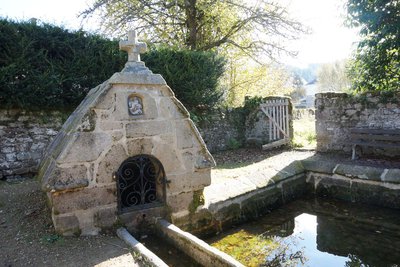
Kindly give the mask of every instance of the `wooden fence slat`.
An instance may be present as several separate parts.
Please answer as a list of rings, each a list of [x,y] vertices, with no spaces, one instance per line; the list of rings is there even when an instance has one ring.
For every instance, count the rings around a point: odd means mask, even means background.
[[[278,142],[275,144],[279,144],[283,142],[288,142],[290,137],[289,128],[289,117],[288,110],[289,101],[286,99],[276,99],[272,100],[268,100],[261,104],[260,105],[261,110],[265,113],[269,120],[269,142],[284,140],[282,142]],[[267,145],[266,144],[265,148],[272,147]]]

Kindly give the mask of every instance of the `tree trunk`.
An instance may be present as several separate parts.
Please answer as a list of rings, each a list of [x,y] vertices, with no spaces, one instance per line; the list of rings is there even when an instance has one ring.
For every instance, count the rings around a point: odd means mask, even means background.
[[[186,43],[187,47],[188,47],[192,50],[196,50],[197,46],[197,17],[196,2],[198,0],[185,0],[186,22],[188,33],[187,31]]]

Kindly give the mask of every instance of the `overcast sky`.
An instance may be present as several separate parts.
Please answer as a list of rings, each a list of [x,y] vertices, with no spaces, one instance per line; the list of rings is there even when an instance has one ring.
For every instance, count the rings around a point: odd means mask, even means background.
[[[299,51],[298,59],[284,58],[285,63],[297,66],[305,66],[311,63],[322,63],[331,62],[345,58],[350,55],[354,43],[357,39],[357,31],[348,29],[343,26],[343,12],[341,8],[343,5],[343,0],[280,0],[290,3],[290,12],[297,18],[305,24],[309,25],[312,30],[312,35],[304,36],[301,40],[291,43],[292,48]],[[96,29],[95,21],[90,24],[86,23],[82,25],[81,19],[76,16],[89,5],[93,0],[70,0],[66,1],[56,0],[0,0],[0,16],[20,20],[25,20],[33,17],[43,21],[59,25],[63,25],[67,28],[72,29],[78,29],[81,27],[86,30],[92,31]]]

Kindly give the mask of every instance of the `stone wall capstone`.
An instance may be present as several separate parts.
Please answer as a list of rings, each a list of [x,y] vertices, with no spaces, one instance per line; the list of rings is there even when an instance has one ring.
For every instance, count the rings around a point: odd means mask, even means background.
[[[0,179],[12,178],[16,178],[22,175],[27,176],[36,174],[39,162],[42,156],[44,150],[58,132],[62,125],[64,114],[58,111],[51,112],[47,111],[30,112],[22,110],[0,110]]]
[[[380,129],[400,129],[400,105],[398,101],[400,98],[400,91],[390,98],[378,93],[369,93],[359,96],[352,96],[345,93],[322,93],[316,94],[316,125],[317,151],[322,152],[342,152],[350,153],[352,146],[350,139],[350,128],[357,128]],[[395,155],[391,150],[390,155],[386,149],[378,148],[380,149],[363,149],[363,153],[396,157],[400,156],[400,151]]]

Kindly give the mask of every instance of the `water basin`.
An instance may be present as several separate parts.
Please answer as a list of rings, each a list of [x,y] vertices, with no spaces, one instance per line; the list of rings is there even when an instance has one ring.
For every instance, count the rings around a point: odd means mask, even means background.
[[[154,253],[161,259],[170,267],[201,267],[201,265],[196,262],[191,258],[183,252],[163,239],[153,234],[141,240],[142,244],[144,245]]]
[[[229,254],[247,266],[322,266],[326,267],[333,266],[400,266],[400,211],[333,200],[312,198],[299,200],[288,204],[268,214],[257,221],[238,226],[206,240],[211,245]]]

